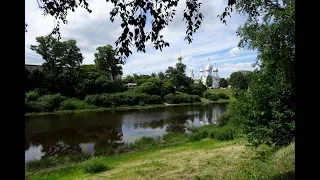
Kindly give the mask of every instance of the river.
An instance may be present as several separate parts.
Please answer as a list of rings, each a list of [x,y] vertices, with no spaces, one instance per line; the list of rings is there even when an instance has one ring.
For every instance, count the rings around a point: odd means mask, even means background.
[[[186,132],[186,127],[197,127],[208,124],[215,124],[217,119],[227,108],[227,104],[211,104],[207,105],[174,106],[168,107],[137,110],[118,111],[108,112],[95,112],[64,115],[54,115],[26,117],[25,124],[25,162],[35,159],[40,159],[44,156],[49,156],[60,155],[83,152],[93,154],[101,149],[105,148],[106,144],[115,143],[121,144],[126,143],[131,143],[144,136],[155,138],[161,138],[166,132],[173,131],[177,131]]]

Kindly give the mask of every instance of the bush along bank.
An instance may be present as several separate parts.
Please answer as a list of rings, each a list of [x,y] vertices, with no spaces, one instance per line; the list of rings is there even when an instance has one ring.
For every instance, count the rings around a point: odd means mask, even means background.
[[[46,113],[58,111],[72,110],[80,110],[95,109],[108,108],[138,106],[163,105],[161,104],[165,103],[174,104],[197,103],[201,102],[201,98],[197,95],[181,94],[169,94],[163,97],[156,95],[152,95],[141,93],[137,93],[130,91],[125,92],[121,93],[105,94],[101,94],[87,95],[84,100],[80,100],[75,98],[68,98],[60,94],[46,95],[40,96],[37,91],[29,91],[25,96],[25,113]]]

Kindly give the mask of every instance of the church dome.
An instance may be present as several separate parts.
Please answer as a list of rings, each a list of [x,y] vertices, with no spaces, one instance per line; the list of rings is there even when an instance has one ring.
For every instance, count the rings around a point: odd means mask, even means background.
[[[215,66],[215,68],[213,68],[213,72],[218,72],[218,70]]]
[[[208,63],[205,68],[206,71],[211,71],[212,69],[212,65],[211,67],[210,63]]]
[[[201,68],[200,71],[201,72],[204,70]]]

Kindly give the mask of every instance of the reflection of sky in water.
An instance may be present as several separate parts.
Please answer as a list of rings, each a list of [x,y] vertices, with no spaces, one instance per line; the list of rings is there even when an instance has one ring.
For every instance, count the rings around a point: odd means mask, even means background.
[[[165,128],[166,127],[161,128],[157,128],[153,129],[148,127],[149,128],[139,128],[135,129],[132,125],[132,127],[127,127],[126,125],[122,125],[123,137],[123,142],[126,143],[130,143],[134,142],[144,136],[151,137],[160,137],[164,135],[166,131]]]
[[[69,130],[77,131],[80,129],[80,139],[76,138],[82,153],[89,153],[93,154],[95,151],[95,142],[110,131],[114,131],[117,133],[122,133],[122,142],[127,143],[132,143],[144,136],[155,138],[163,136],[166,132],[166,128],[173,124],[178,123],[183,124],[187,127],[197,127],[209,124],[215,124],[218,118],[221,114],[222,109],[219,106],[207,107],[200,106],[195,108],[184,107],[186,108],[169,109],[171,108],[140,111],[127,111],[129,112],[111,114],[106,113],[101,115],[93,114],[89,116],[89,118],[65,120],[64,118],[61,122],[67,122],[71,125],[67,127],[64,125],[56,125],[53,120],[47,127],[52,128],[52,129],[48,134],[50,138],[50,133],[58,133],[67,128],[74,127],[74,128]],[[42,151],[42,145],[38,146],[31,146],[25,152],[25,162],[35,159],[39,159],[46,154]],[[53,138],[48,141],[56,145],[69,146],[68,143],[64,142],[57,138]],[[90,125],[94,128],[87,131],[78,127],[74,125],[75,121],[79,122],[79,120],[86,121],[81,126],[85,128]],[[33,132],[36,130],[43,127],[42,124],[37,127],[31,126],[32,134],[38,134],[42,137],[42,132]],[[93,134],[89,141],[84,142],[81,137],[86,135],[83,133]],[[67,139],[70,143],[73,139],[72,134],[70,134]],[[29,140],[33,139],[34,135],[28,136]],[[39,119],[39,122],[44,122],[44,119]],[[105,128],[105,130],[99,130],[99,128]],[[102,141],[108,141],[108,139],[102,139]],[[96,126],[91,124],[98,124]],[[58,131],[54,130],[58,128]]]
[[[42,158],[41,157],[45,155],[45,153],[41,152],[42,148],[42,145],[36,146],[31,145],[29,149],[25,151],[25,162],[34,160],[38,160]]]
[[[94,152],[94,147],[95,143],[83,143],[79,145],[81,148],[82,153],[88,153],[93,154]]]

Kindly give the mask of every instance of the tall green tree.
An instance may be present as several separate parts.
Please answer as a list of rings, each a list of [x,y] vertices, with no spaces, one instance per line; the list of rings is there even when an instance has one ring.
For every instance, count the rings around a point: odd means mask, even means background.
[[[205,83],[207,84],[205,85],[209,88],[210,87],[212,87],[213,81],[213,80],[212,76],[208,76]]]
[[[120,59],[116,58],[116,53],[112,46],[110,45],[106,45],[108,46],[103,46],[99,47],[96,49],[98,52],[94,54],[95,58],[94,61],[96,65],[97,69],[106,72],[111,76],[111,80],[115,80],[117,76],[118,75],[122,75],[122,66],[121,66],[123,63]]]
[[[157,76],[156,73],[151,73],[151,77],[156,77]]]
[[[187,77],[185,73],[186,69],[186,65],[182,63],[176,63],[176,67],[173,67],[169,66],[165,73],[166,73],[166,77],[173,83],[176,88],[177,91],[181,90],[182,87],[187,88],[189,86],[190,82],[189,78]]]
[[[226,79],[225,78],[221,78],[219,82],[219,86],[223,88],[229,87],[227,86],[229,85]]]
[[[160,80],[164,80],[165,78],[165,74],[163,72],[159,72],[158,75],[157,75]]]
[[[76,44],[76,40],[59,41],[55,38],[51,36],[42,36],[36,38],[38,45],[31,45],[31,49],[43,57],[44,63],[42,64],[44,72],[47,78],[48,90],[53,93],[57,93],[63,89],[62,94],[69,96],[73,94],[75,87],[79,80],[79,72],[80,66],[83,60],[83,57],[79,49]]]
[[[232,87],[233,88],[239,90],[247,90],[250,82],[250,73],[252,72],[244,71],[236,71],[238,72],[233,72],[230,76],[230,84]]]
[[[242,47],[248,47],[249,49],[258,51],[257,66],[259,66],[259,70],[252,74],[249,91],[243,93],[239,96],[238,100],[230,110],[235,112],[231,119],[236,122],[243,122],[245,131],[248,135],[249,142],[255,145],[263,143],[281,146],[291,143],[294,138],[295,130],[295,44],[295,0],[285,0],[281,5],[276,1],[269,1],[269,3],[260,5],[261,10],[257,6],[257,10],[262,17],[260,22],[258,16],[254,16],[250,15],[246,23],[238,29],[238,34],[241,38],[239,45]],[[258,3],[262,1],[254,1]]]

